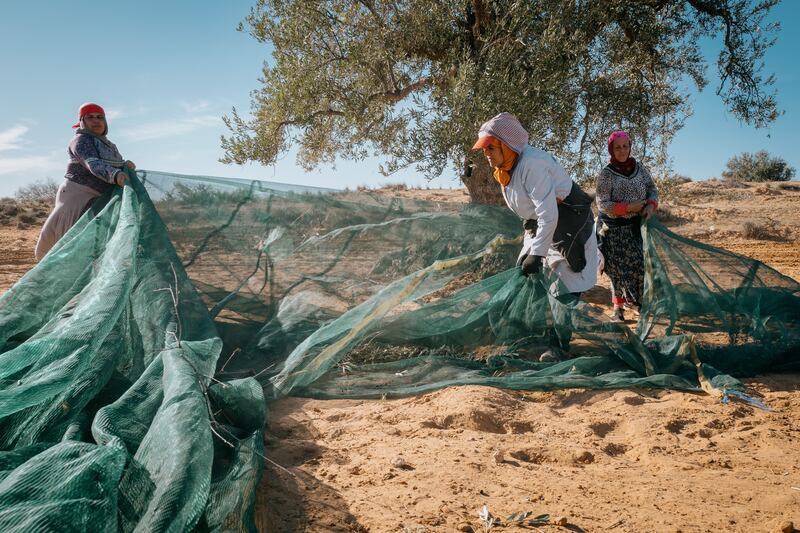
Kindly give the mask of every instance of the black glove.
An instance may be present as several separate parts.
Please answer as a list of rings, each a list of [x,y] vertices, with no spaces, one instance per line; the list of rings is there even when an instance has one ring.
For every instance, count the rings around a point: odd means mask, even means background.
[[[525,219],[523,222],[524,231],[528,233],[531,237],[535,237],[538,230],[538,221],[535,219]]]
[[[535,274],[541,271],[543,258],[544,257],[531,255],[526,255],[522,261],[521,266],[523,275],[528,276],[531,274]]]

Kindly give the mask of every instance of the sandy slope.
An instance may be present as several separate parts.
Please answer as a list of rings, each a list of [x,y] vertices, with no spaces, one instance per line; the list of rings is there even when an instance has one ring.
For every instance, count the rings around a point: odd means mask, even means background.
[[[686,532],[701,531],[779,531],[781,522],[800,518],[800,375],[768,375],[746,382],[774,410],[769,412],[738,403],[723,404],[707,396],[669,391],[564,391],[549,393],[520,393],[481,387],[457,387],[411,398],[379,401],[324,401],[290,398],[271,404],[267,456],[284,468],[268,465],[258,496],[257,522],[262,531],[363,531],[382,532],[485,531],[477,514],[484,505],[502,519],[515,512],[549,513],[551,522],[540,531]],[[726,189],[715,183],[688,183],[668,208],[668,222],[677,232],[763,260],[783,273],[800,280],[800,190],[774,184]],[[7,290],[33,263],[33,248],[39,229],[0,228],[0,292]],[[438,201],[464,201],[464,193],[457,191],[400,191],[401,195],[430,197]],[[744,237],[747,222],[766,238]],[[599,305],[608,292],[598,287]],[[522,530],[494,525],[493,531]],[[563,516],[565,525],[554,525]]]

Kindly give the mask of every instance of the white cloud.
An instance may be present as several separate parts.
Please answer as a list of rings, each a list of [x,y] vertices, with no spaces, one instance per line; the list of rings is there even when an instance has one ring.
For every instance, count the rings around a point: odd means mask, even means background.
[[[210,102],[205,100],[198,100],[193,102],[181,101],[180,100],[179,104],[187,113],[192,114],[207,112],[210,106]]]
[[[57,164],[51,158],[40,156],[32,156],[30,157],[8,158],[0,158],[0,175],[31,170],[51,169]]]
[[[171,120],[166,120],[144,124],[137,126],[126,128],[122,135],[127,141],[132,142],[151,140],[176,136],[185,134],[200,129],[215,127],[223,125],[221,118],[215,115],[199,115],[201,116],[183,118]]]
[[[127,116],[127,114],[123,108],[112,108],[107,110],[106,111],[106,118],[109,120],[114,120],[123,117]]]
[[[22,147],[22,138],[29,129],[28,127],[21,125],[16,125],[8,129],[0,132],[0,151],[18,149]]]

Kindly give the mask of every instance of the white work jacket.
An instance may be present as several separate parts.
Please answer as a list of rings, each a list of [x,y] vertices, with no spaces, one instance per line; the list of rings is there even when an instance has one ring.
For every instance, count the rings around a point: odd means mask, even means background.
[[[596,236],[594,230],[585,245],[586,267],[580,272],[573,272],[564,257],[552,247],[552,242],[558,220],[558,199],[562,200],[568,196],[572,187],[572,181],[566,171],[552,155],[542,150],[527,145],[514,167],[509,184],[503,188],[503,196],[509,208],[522,219],[537,219],[538,228],[535,236],[531,236],[526,231],[520,257],[527,254],[545,257],[544,264],[556,274],[565,287],[558,288],[555,283],[551,288],[552,294],[560,294],[566,292],[582,292],[590,289],[596,284],[598,259]]]

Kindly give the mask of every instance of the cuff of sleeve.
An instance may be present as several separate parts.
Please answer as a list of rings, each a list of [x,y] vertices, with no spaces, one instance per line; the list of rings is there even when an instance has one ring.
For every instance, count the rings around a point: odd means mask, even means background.
[[[658,201],[653,199],[649,199],[645,201],[647,205],[652,205],[656,210],[658,207]]]
[[[613,204],[612,213],[615,216],[623,216],[627,214],[628,208],[628,204],[623,202],[618,202]]]

